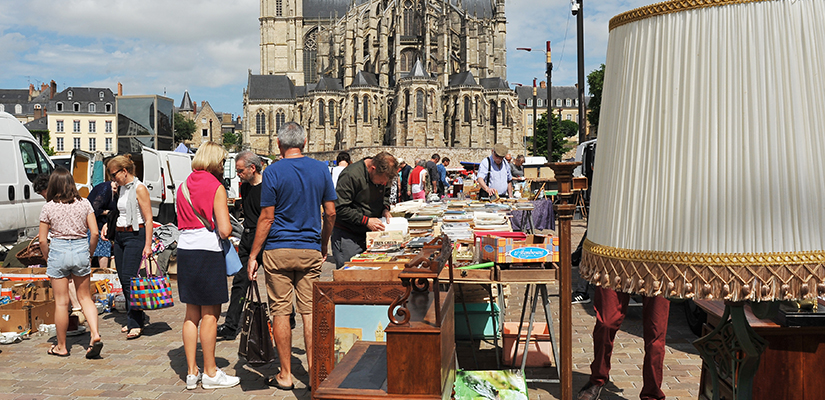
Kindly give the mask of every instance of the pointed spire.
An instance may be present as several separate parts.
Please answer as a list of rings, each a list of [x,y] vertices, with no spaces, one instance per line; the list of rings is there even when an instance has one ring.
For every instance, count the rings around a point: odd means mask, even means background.
[[[185,92],[179,108],[180,111],[193,111],[194,109],[191,99],[189,95],[188,90],[185,90]]]
[[[431,76],[426,72],[420,59],[421,58],[418,58],[409,74],[406,76],[411,77],[423,77],[428,78]]]

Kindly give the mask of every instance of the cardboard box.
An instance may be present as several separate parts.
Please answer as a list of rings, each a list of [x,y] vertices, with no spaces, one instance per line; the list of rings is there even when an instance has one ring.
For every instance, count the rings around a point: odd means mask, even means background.
[[[54,314],[55,304],[54,300],[48,300],[46,301],[15,301],[4,305],[0,305],[0,332],[22,332],[28,329],[36,332],[41,324],[54,324]]]
[[[352,281],[375,282],[392,282],[396,281],[400,283],[399,274],[404,268],[404,262],[398,263],[387,262],[359,263],[347,262],[342,269],[333,270],[333,281]]]
[[[0,305],[0,332],[21,332],[29,329],[29,310],[22,301],[15,301],[7,304]]]
[[[109,289],[111,293],[122,293],[122,286],[120,281],[116,270],[112,269],[94,268],[91,274],[91,280],[92,286],[94,286],[94,282],[106,279],[110,280],[109,281]]]
[[[481,256],[483,261],[493,261],[497,263],[525,263],[548,262],[557,262],[559,259],[558,237],[539,235],[528,235],[525,241],[517,241],[513,239],[488,236],[481,238]]]
[[[3,287],[11,287],[11,298],[14,299],[41,301],[53,300],[53,293],[50,282],[41,280],[20,281],[14,280],[16,281],[5,281],[0,284]]]

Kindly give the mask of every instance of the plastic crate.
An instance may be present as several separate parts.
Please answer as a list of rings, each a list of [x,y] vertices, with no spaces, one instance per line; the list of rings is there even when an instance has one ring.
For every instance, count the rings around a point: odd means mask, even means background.
[[[494,310],[491,314],[489,301],[484,303],[466,303],[467,313],[472,331],[472,339],[477,340],[494,338],[496,333],[500,335],[498,324],[500,315],[498,304],[494,304]],[[465,318],[464,305],[459,302],[455,303],[455,335],[456,339],[470,339],[470,335],[467,327],[467,322]]]

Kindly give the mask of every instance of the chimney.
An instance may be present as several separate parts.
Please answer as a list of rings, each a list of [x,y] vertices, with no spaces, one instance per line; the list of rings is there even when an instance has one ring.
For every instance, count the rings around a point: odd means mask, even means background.
[[[32,101],[31,100],[34,94],[34,85],[30,83],[29,88],[28,101]]]
[[[546,89],[546,83],[545,81],[541,81],[540,84],[540,88],[545,89]]]
[[[193,117],[197,115],[198,103],[195,101],[193,101],[192,104],[193,109],[192,113]]]
[[[36,120],[41,118],[44,116],[43,113],[43,109],[41,108],[35,108],[34,111],[34,120]]]
[[[53,99],[54,96],[57,91],[57,86],[55,81],[53,80],[51,80],[50,85],[50,100]]]
[[[48,89],[48,85],[44,83],[42,83],[41,86],[40,93],[42,93]]]
[[[122,83],[118,82],[117,87],[117,94],[118,96],[122,96],[123,94],[123,88]]]

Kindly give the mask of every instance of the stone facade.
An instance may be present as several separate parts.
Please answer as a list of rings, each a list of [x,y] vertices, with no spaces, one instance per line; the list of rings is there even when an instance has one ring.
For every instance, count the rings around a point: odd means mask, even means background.
[[[504,15],[504,0],[482,1],[404,0],[392,2],[368,0],[359,4],[341,0],[261,0],[261,75],[250,73],[247,87],[244,93],[244,144],[253,151],[264,154],[277,152],[276,131],[286,121],[298,121],[308,132],[307,152],[319,154],[349,149],[381,146],[400,147],[488,148],[501,142],[519,154],[523,148],[523,119],[513,117],[519,113],[517,94],[506,83],[506,19]]]

